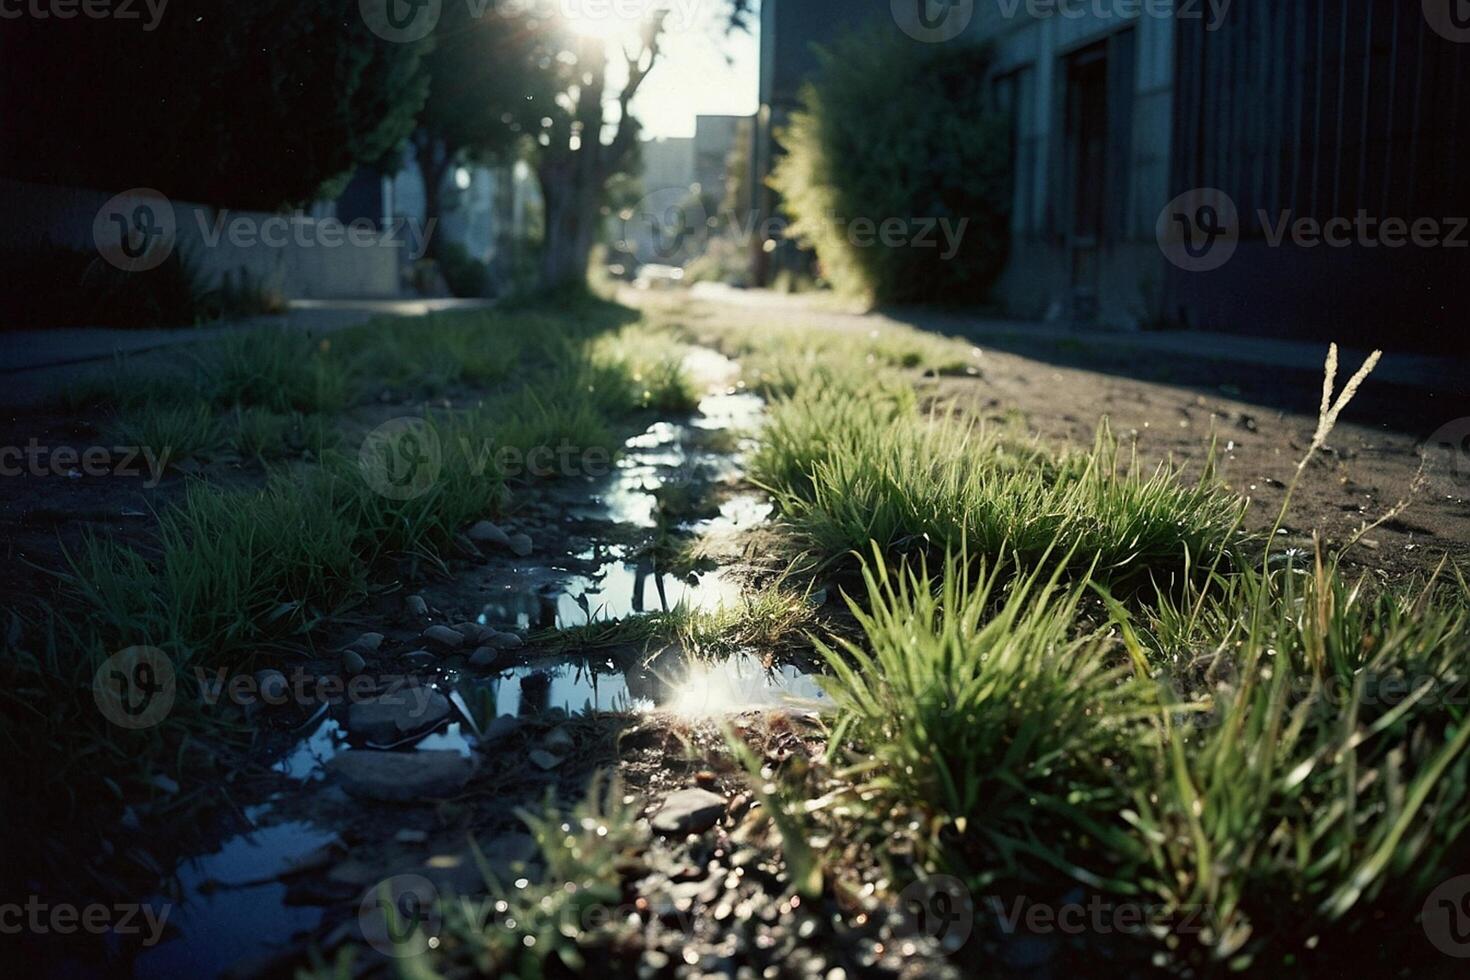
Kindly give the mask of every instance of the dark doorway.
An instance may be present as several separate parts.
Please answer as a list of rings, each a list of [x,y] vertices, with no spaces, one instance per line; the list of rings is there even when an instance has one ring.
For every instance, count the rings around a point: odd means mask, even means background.
[[[1066,156],[1070,178],[1067,186],[1071,205],[1066,227],[1072,270],[1072,318],[1076,323],[1092,323],[1097,319],[1099,306],[1100,255],[1106,210],[1108,161],[1108,61],[1106,44],[1100,44],[1079,51],[1066,59],[1066,103],[1065,114]]]

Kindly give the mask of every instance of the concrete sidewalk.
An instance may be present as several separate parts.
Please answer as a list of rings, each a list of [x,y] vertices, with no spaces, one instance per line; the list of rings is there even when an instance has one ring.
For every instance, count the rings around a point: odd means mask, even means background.
[[[328,332],[368,321],[377,316],[420,316],[435,312],[489,308],[493,300],[423,299],[417,300],[292,300],[289,312],[282,316],[252,318],[196,327],[163,329],[69,328],[12,331],[0,333],[0,375],[107,360],[122,354],[134,354],[180,345],[202,342],[230,333],[271,326]]]
[[[740,290],[719,284],[701,283],[691,288],[691,295],[698,300],[757,308],[779,317],[783,309],[826,317],[851,319],[857,327],[875,318],[972,340],[976,343],[1014,341],[1060,349],[1105,350],[1112,356],[1129,352],[1141,358],[1215,361],[1262,368],[1322,372],[1329,344],[1188,330],[1122,332],[919,309],[893,308],[864,313],[848,309],[822,294],[789,296],[764,290]],[[1374,375],[1378,382],[1447,391],[1465,391],[1470,385],[1470,361],[1450,357],[1392,351],[1384,356]],[[1370,352],[1343,348],[1339,354],[1339,385],[1362,364]]]

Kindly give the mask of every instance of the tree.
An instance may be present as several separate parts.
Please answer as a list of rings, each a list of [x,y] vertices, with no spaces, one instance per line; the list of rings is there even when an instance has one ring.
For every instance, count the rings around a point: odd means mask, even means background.
[[[840,289],[881,301],[969,302],[981,300],[1004,267],[1009,250],[1011,164],[1008,120],[991,110],[985,87],[987,56],[982,48],[918,46],[889,32],[847,36],[822,53],[821,69],[803,92],[803,106],[780,137],[786,151],[770,180],[792,220],[791,232],[815,250],[827,277]],[[894,222],[902,223],[903,244],[874,231]]]
[[[529,105],[548,96],[542,70],[535,63],[539,46],[527,19],[504,14],[493,4],[478,14],[473,3],[447,3],[433,34],[434,44],[425,61],[430,78],[428,96],[410,144],[425,184],[427,219],[441,217],[441,192],[450,169],[465,163],[490,163],[514,158],[524,137]]]
[[[175,0],[151,30],[120,20],[7,18],[0,40],[0,100],[7,135],[0,143],[0,168],[8,177],[113,190],[145,185],[181,199],[246,208],[274,209],[328,196],[359,165],[377,160],[408,135],[427,94],[428,78],[423,61],[429,42],[394,44],[373,35],[359,13],[357,0]]]

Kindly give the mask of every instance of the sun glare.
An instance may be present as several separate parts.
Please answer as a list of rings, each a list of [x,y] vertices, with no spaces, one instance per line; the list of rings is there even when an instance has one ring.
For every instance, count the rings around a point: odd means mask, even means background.
[[[600,38],[611,41],[632,40],[638,36],[643,24],[643,16],[632,16],[618,13],[610,9],[599,9],[592,4],[593,9],[568,9],[563,13],[572,32],[585,37]]]

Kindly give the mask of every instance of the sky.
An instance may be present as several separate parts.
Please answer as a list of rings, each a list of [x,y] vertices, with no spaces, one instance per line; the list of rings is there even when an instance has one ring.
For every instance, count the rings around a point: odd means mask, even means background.
[[[758,24],[749,31],[726,32],[723,5],[709,0],[678,0],[669,4],[672,11],[666,22],[661,59],[645,82],[633,104],[633,112],[642,123],[644,138],[693,137],[697,114],[750,115],[758,109]],[[587,17],[584,26],[587,33],[608,35],[609,44],[618,44],[616,23]],[[620,73],[615,70],[609,74],[610,86]],[[621,58],[614,53],[614,66]]]

